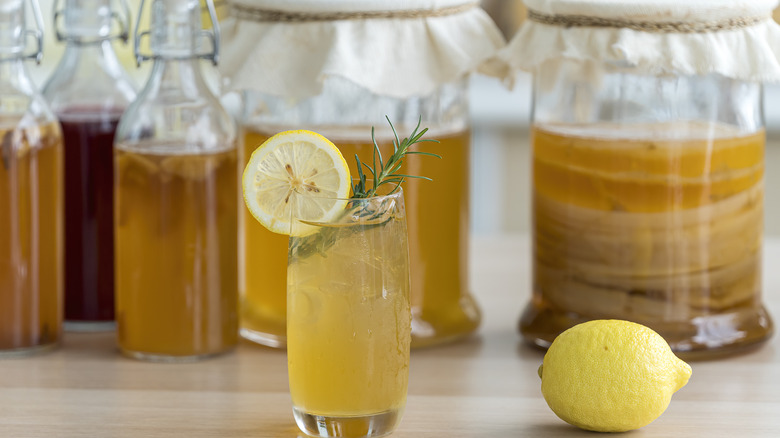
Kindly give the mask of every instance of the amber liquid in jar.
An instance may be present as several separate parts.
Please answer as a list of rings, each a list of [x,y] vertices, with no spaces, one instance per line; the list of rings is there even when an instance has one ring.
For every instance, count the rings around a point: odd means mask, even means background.
[[[188,155],[144,152],[152,148],[130,148],[118,144],[116,154],[116,274],[117,324],[119,345],[124,354],[138,358],[163,361],[187,361],[226,352],[237,344],[238,334],[237,281],[237,226],[238,204],[237,151],[233,148],[218,152]]]
[[[434,181],[408,180],[404,183],[410,249],[412,321],[412,348],[438,344],[462,337],[474,331],[481,320],[480,310],[468,290],[467,265],[468,244],[470,131],[459,131],[451,133],[431,132],[425,136],[441,142],[415,145],[416,150],[440,154],[444,159],[416,156],[408,157],[399,173],[426,176]],[[272,233],[259,224],[243,206],[241,246],[242,258],[240,289],[242,298],[241,309],[242,334],[247,338],[266,345],[283,347],[285,343],[287,305],[286,301],[288,237]],[[337,145],[348,163],[352,175],[357,175],[355,153],[366,163],[371,162],[373,148],[369,128],[348,131],[355,137],[345,135],[337,130],[322,129],[318,131]],[[248,162],[252,152],[269,137],[282,129],[270,129],[266,132],[245,131],[243,143],[243,163]],[[392,155],[391,137],[378,135],[377,140],[384,157]]]
[[[690,122],[652,125],[536,126],[533,132],[534,199],[533,298],[520,320],[520,330],[527,339],[545,347],[562,331],[585,320],[607,318],[625,319],[645,324],[660,333],[675,351],[691,357],[729,352],[762,341],[771,333],[772,323],[761,303],[761,255],[765,132],[744,133],[722,125]]]
[[[58,124],[38,126],[18,127],[18,120],[0,120],[0,356],[24,354],[55,345],[61,337],[63,280],[63,237],[62,138]]]

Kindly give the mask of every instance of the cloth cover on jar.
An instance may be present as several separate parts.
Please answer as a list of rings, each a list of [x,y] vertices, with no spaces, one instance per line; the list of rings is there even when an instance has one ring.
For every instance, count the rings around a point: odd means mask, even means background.
[[[454,81],[480,68],[484,61],[497,53],[505,44],[503,37],[493,22],[474,0],[230,0],[231,16],[223,22],[223,53],[220,67],[227,90],[253,90],[272,95],[303,98],[320,94],[324,80],[332,76],[340,76],[361,86],[376,94],[400,98],[431,93],[441,84]]]
[[[517,70],[533,71],[544,63],[568,60],[591,62],[607,66],[612,71],[627,69],[652,75],[696,75],[717,74],[746,81],[769,82],[780,80],[780,27],[772,18],[772,11],[779,4],[776,0],[610,0],[525,0],[529,13],[528,19],[506,48],[490,64],[494,72],[511,80]]]

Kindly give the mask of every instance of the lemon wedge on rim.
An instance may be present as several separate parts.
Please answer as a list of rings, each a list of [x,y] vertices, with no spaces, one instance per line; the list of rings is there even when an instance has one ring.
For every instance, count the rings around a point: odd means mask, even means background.
[[[245,202],[250,212],[261,224],[274,233],[296,236],[302,236],[312,233],[316,228],[301,222],[326,222],[336,219],[345,209],[350,190],[351,179],[348,166],[338,148],[322,135],[306,130],[283,131],[269,138],[253,152],[243,174],[242,183]]]

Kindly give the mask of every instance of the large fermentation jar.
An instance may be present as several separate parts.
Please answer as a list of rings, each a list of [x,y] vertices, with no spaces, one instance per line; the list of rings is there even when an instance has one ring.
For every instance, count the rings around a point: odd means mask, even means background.
[[[430,129],[427,138],[439,139],[440,143],[424,143],[420,150],[441,154],[442,160],[412,156],[406,161],[402,173],[431,177],[434,182],[410,180],[405,183],[410,241],[412,296],[412,347],[418,347],[452,341],[474,331],[480,322],[480,311],[468,288],[467,268],[468,244],[470,134],[467,116],[467,76],[504,43],[492,21],[472,0],[418,1],[410,11],[408,2],[370,0],[361,2],[299,0],[293,1],[243,0],[232,3],[231,19],[226,23],[223,73],[229,80],[229,89],[239,91],[242,98],[241,128],[243,132],[242,161],[246,162],[254,150],[269,136],[286,129],[306,129],[320,132],[338,146],[356,174],[355,153],[363,160],[371,158],[371,128],[376,127],[376,137],[384,155],[391,153],[392,132],[384,117],[388,117],[402,136],[419,122]],[[242,336],[268,346],[285,347],[287,236],[269,233],[243,208],[240,264],[242,303]]]
[[[534,108],[531,141],[533,160],[533,296],[520,321],[520,331],[527,340],[546,347],[563,330],[590,319],[613,318],[640,322],[658,331],[678,353],[698,358],[733,352],[765,340],[772,331],[772,321],[761,303],[761,256],[764,180],[764,143],[761,80],[778,78],[777,50],[780,34],[770,15],[776,1],[739,2],[706,0],[683,5],[648,0],[619,3],[604,0],[558,1],[527,0],[529,21],[507,52],[509,63],[534,72]]]
[[[0,4],[0,128],[0,357],[24,355],[55,346],[59,342],[62,330],[63,248],[62,134],[56,119],[29,76],[25,63],[28,58],[40,59],[42,47],[42,22],[36,1],[8,0]],[[37,30],[25,30],[25,14],[36,10]],[[37,40],[37,50],[30,50],[28,44]],[[33,7],[27,10],[26,3]]]

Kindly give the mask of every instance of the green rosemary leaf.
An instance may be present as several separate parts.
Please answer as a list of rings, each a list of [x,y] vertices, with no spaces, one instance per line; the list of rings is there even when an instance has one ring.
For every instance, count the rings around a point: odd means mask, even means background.
[[[416,175],[411,175],[399,174],[394,175],[397,176],[404,178],[411,178],[422,179],[430,181],[432,181],[432,179],[428,177]]]
[[[438,158],[442,158],[440,155],[433,153],[418,151],[407,151],[406,154],[409,155],[421,155],[430,156]]]
[[[412,154],[441,158],[440,155],[428,152],[410,150],[411,147],[418,143],[429,142],[438,142],[437,140],[421,138],[428,132],[428,128],[420,129],[422,118],[420,117],[416,126],[408,137],[400,139],[397,131],[387,115],[386,118],[393,133],[393,154],[386,158],[382,156],[375,134],[375,130],[372,126],[371,136],[373,144],[372,165],[360,161],[356,154],[359,182],[353,185],[353,198],[358,199],[375,196],[379,187],[385,184],[396,184],[392,191],[397,191],[401,184],[408,178],[430,180],[430,178],[420,176],[401,174],[400,172],[403,166],[404,156]],[[371,190],[366,186],[366,174],[370,174],[372,178]]]

